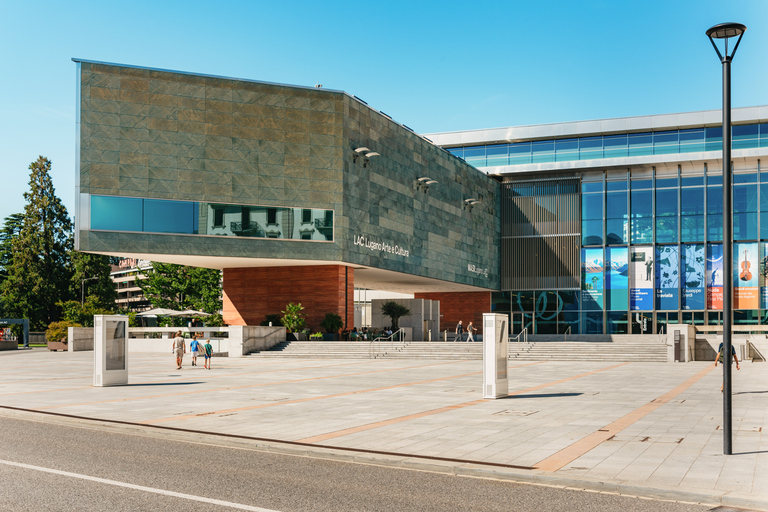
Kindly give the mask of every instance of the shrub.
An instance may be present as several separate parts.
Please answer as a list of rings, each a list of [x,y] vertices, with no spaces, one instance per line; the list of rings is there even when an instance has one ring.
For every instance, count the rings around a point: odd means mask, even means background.
[[[301,312],[305,308],[299,303],[288,303],[284,311],[282,311],[283,315],[281,319],[282,326],[285,326],[288,332],[300,332],[305,326],[305,316]]]
[[[82,327],[81,324],[69,321],[59,321],[50,323],[46,331],[45,336],[48,342],[60,341],[68,337],[68,327]]]

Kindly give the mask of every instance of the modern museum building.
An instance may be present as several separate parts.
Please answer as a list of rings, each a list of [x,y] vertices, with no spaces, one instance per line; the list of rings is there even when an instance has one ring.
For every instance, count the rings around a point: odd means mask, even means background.
[[[317,326],[326,313],[338,313],[352,328],[354,288],[396,291],[439,302],[441,329],[452,328],[459,319],[480,324],[483,312],[511,313],[511,330],[542,334],[656,333],[669,323],[718,324],[722,321],[723,271],[734,272],[734,324],[768,324],[768,170],[761,172],[761,161],[768,153],[768,107],[733,109],[733,213],[734,261],[723,263],[722,119],[720,110],[420,135],[354,96],[338,91],[77,60],[77,115],[76,248],[81,251],[223,269],[224,320],[231,324],[259,324],[267,314],[279,313],[290,301],[304,304],[310,325]]]

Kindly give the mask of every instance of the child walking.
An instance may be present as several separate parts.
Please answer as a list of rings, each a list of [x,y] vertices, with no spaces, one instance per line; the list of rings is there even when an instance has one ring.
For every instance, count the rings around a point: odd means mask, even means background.
[[[204,359],[205,357],[204,367],[210,370],[211,369],[212,345],[211,346],[209,338],[206,342],[203,347],[204,351]]]

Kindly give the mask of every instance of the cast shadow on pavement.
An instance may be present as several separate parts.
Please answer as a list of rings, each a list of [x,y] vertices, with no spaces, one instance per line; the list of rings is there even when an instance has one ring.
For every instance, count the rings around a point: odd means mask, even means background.
[[[504,399],[512,399],[535,398],[545,398],[566,397],[579,396],[584,393],[552,393],[550,394],[529,394],[513,395],[499,398]]]
[[[169,386],[186,385],[201,384],[205,383],[201,381],[191,381],[189,382],[174,382],[170,383],[166,382],[158,383],[145,383],[131,384],[127,384],[127,386],[132,387],[159,386]]]

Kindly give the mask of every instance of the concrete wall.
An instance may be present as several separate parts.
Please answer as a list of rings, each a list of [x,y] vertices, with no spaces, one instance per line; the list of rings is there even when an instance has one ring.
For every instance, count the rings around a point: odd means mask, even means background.
[[[0,340],[0,351],[9,350],[17,350],[18,348],[18,341],[16,340]]]
[[[68,327],[68,344],[67,349],[69,352],[82,351],[90,351],[94,350],[94,327]]]

